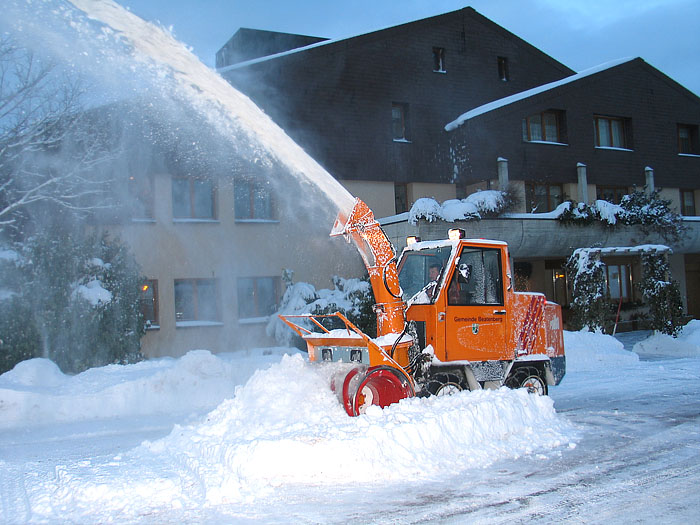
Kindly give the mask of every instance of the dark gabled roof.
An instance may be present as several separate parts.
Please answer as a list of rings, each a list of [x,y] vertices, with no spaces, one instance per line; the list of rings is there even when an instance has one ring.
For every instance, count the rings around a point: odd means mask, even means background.
[[[385,28],[354,36],[320,41],[301,47],[286,50],[273,54],[256,58],[217,69],[220,73],[283,57],[302,52],[318,47],[327,45],[331,46],[356,40],[373,40],[383,38],[415,29],[417,26],[432,25],[440,20],[460,16],[468,17],[476,22],[480,23],[505,36],[518,40],[533,52],[541,56],[564,71],[572,72],[574,71],[516,35],[482,15],[470,6],[462,9],[398,25]]]
[[[599,74],[627,64],[635,63],[663,80],[674,88],[679,90],[696,102],[700,102],[700,98],[689,90],[643,60],[638,58],[625,58],[612,61],[590,68],[568,77],[493,101],[465,112],[456,119],[446,125],[444,129],[449,132],[458,128],[468,120],[533,97],[574,83],[585,78]]]

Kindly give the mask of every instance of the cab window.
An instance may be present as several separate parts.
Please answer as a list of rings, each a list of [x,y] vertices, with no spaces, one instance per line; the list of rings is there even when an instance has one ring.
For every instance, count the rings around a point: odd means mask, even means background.
[[[478,248],[464,247],[456,263],[454,271],[448,289],[448,305],[503,305],[503,291],[500,250],[489,248]]]

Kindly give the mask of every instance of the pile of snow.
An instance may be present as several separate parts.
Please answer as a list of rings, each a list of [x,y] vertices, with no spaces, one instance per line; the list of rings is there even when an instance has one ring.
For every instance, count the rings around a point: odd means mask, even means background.
[[[110,458],[106,467],[84,462],[56,467],[56,475],[32,493],[37,496],[33,512],[39,518],[59,515],[61,509],[89,509],[93,517],[97,508],[101,516],[141,516],[156,510],[249,502],[274,496],[279,487],[314,486],[330,491],[349,484],[370,484],[442,479],[470,468],[483,468],[495,462],[574,446],[579,434],[568,421],[555,413],[552,399],[503,388],[496,391],[463,392],[452,397],[407,399],[384,409],[373,407],[357,418],[348,417],[328,386],[336,365],[314,366],[298,355],[286,356],[265,370],[257,370],[245,385],[235,388],[235,394],[194,424],[175,427],[170,435]],[[109,470],[109,475],[95,477],[95,469]],[[173,393],[172,404],[187,398]]]
[[[564,345],[566,356],[567,372],[584,372],[637,366],[640,358],[636,353],[624,350],[624,345],[612,336],[597,332],[590,332],[586,330],[576,332],[564,331]]]
[[[244,383],[255,369],[279,360],[282,353],[296,350],[286,349],[260,349],[247,353],[214,355],[206,350],[195,350],[178,359],[161,358],[128,365],[111,365],[91,369],[74,376],[65,375],[51,360],[39,358],[20,362],[12,370],[0,375],[0,429],[93,419],[162,414],[186,414],[212,409],[227,397],[233,396],[235,386]]]
[[[432,198],[421,198],[416,201],[411,208],[408,219],[411,224],[416,224],[419,219],[424,219],[430,222],[439,219],[449,222],[464,220],[480,219],[485,215],[492,215],[500,213],[505,205],[505,195],[502,191],[490,190],[476,192],[461,200],[455,199],[448,200],[440,204]]]
[[[691,320],[681,331],[676,338],[657,332],[645,340],[637,343],[633,346],[633,351],[641,355],[648,355],[672,357],[700,357],[700,320]]]

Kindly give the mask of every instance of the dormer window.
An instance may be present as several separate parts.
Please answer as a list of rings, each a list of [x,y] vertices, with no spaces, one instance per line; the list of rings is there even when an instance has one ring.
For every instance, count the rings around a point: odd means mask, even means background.
[[[441,47],[433,47],[433,57],[434,67],[433,71],[435,72],[446,73],[445,60],[445,49]]]

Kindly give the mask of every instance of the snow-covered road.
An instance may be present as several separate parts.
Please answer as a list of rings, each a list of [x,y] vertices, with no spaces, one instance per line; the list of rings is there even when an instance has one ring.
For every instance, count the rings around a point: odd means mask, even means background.
[[[607,336],[566,333],[570,370],[561,385],[550,390],[556,413],[548,400],[512,391],[464,393],[445,400],[414,400],[359,418],[347,418],[328,392],[310,392],[308,404],[298,402],[299,395],[326,382],[315,369],[298,357],[281,359],[279,355],[226,359],[199,351],[179,359],[100,369],[68,379],[40,360],[0,377],[0,523],[110,522],[121,523],[417,523],[520,523],[698,523],[700,500],[700,343],[696,334],[684,344],[689,358],[656,343],[636,347],[642,361]],[[135,391],[143,398],[140,404],[131,397]],[[209,409],[201,399],[212,397]]]

